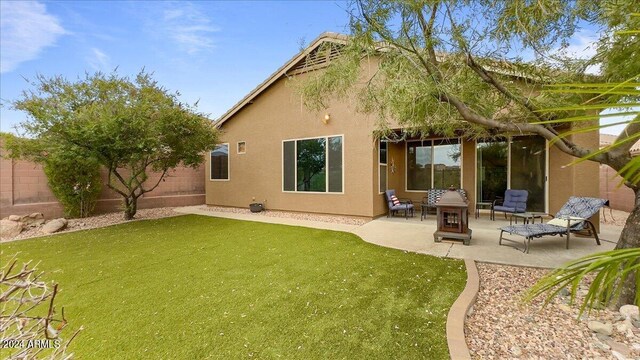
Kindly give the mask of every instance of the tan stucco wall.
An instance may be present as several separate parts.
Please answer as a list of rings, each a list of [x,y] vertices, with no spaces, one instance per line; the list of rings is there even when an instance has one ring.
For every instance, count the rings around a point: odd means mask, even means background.
[[[347,101],[331,102],[327,111],[313,112],[304,107],[300,99],[285,79],[280,79],[254,99],[253,103],[243,108],[222,126],[222,143],[229,143],[230,162],[229,167],[230,181],[212,181],[208,179],[209,165],[207,160],[206,203],[212,205],[246,207],[253,201],[264,202],[267,208],[293,211],[340,214],[370,217],[374,216],[373,198],[378,196],[377,187],[373,187],[372,173],[377,185],[377,173],[374,164],[377,146],[372,136],[373,119],[354,112],[354,102]],[[291,193],[282,191],[282,140],[331,135],[343,135],[344,172],[343,194],[325,193]],[[237,141],[246,141],[246,154],[237,154]],[[327,112],[331,118],[327,125],[322,120]]]

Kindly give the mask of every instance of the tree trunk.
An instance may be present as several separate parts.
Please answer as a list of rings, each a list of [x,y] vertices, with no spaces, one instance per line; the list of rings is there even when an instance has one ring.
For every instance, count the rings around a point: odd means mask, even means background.
[[[616,249],[622,249],[627,248],[640,247],[640,188],[633,188],[635,195],[635,200],[634,207],[626,222],[616,247]],[[634,303],[637,289],[635,279],[636,273],[634,272],[628,276],[622,289],[620,297],[618,301],[618,306]]]
[[[128,197],[123,201],[125,202],[124,217],[125,220],[132,220],[134,217],[137,211],[137,197]]]

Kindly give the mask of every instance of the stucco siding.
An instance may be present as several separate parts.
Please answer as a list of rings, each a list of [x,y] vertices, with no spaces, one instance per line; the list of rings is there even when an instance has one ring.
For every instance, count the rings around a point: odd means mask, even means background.
[[[281,79],[268,88],[223,125],[221,142],[229,144],[229,181],[213,181],[206,179],[206,203],[212,205],[246,207],[252,202],[263,202],[268,209],[339,214],[369,217],[374,216],[373,195],[374,190],[372,177],[377,174],[374,170],[374,156],[376,152],[376,145],[372,135],[373,119],[355,112],[353,103],[349,101],[334,101],[325,111],[315,112],[307,110],[286,79]],[[334,135],[343,135],[343,193],[296,193],[284,192],[282,183],[283,161],[282,154],[283,140],[289,140]],[[237,154],[237,141],[246,141],[246,154]],[[326,125],[323,121],[325,114],[330,114],[330,120]],[[208,160],[206,174],[210,173]]]

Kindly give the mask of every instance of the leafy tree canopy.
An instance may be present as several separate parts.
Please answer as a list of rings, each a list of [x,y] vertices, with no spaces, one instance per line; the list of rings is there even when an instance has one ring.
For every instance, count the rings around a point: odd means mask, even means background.
[[[178,100],[179,93],[171,93],[156,83],[148,73],[141,71],[135,78],[121,77],[117,73],[105,74],[101,73],[89,74],[73,83],[59,76],[48,78],[41,76],[31,83],[32,89],[24,91],[20,99],[13,102],[13,108],[28,113],[28,119],[21,123],[18,128],[26,138],[12,138],[7,144],[13,155],[42,162],[49,153],[72,152],[82,151],[88,158],[94,158],[108,170],[109,178],[107,186],[124,198],[125,218],[130,219],[136,214],[137,198],[157,187],[171,169],[181,164],[195,168],[204,161],[203,152],[214,147],[218,133],[211,121],[193,107]],[[150,170],[159,172],[160,176],[148,182]]]

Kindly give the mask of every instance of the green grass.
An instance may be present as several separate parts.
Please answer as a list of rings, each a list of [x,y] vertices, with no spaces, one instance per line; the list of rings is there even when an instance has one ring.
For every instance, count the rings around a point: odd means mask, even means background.
[[[38,267],[59,284],[62,291],[56,300],[57,308],[64,306],[69,325],[65,332],[68,336],[82,324],[85,328],[70,347],[80,359],[258,358],[337,359],[448,358],[445,331],[446,316],[451,305],[463,289],[466,278],[463,262],[394,250],[368,244],[353,234],[191,215],[158,220],[136,222],[99,229],[2,244],[3,262],[18,251],[20,260],[42,261]]]

